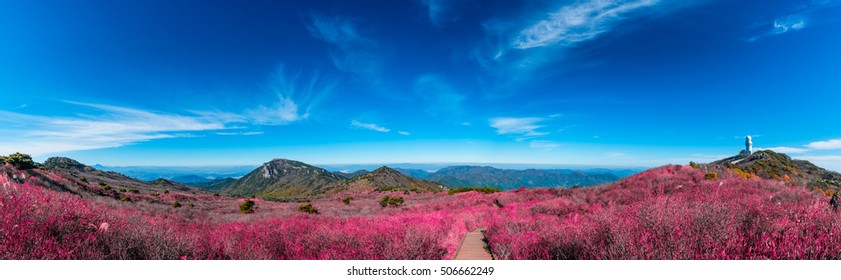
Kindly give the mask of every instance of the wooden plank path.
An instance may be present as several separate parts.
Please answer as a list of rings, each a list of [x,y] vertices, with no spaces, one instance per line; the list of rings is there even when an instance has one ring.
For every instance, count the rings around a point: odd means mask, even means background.
[[[484,234],[485,230],[484,228],[477,228],[467,233],[461,243],[454,257],[455,260],[493,260],[493,256],[488,250],[488,249]]]

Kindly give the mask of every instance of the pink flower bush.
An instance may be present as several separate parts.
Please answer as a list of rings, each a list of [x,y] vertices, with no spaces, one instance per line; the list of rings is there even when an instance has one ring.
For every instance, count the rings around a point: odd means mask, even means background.
[[[717,181],[703,179],[703,172],[689,168],[676,168],[669,166],[644,172],[612,185],[562,192],[558,198],[534,204],[523,202],[497,214],[487,230],[487,237],[494,254],[500,259],[838,259],[841,255],[841,225],[838,214],[829,210],[824,198],[800,188],[785,185],[781,182],[765,180],[747,180],[723,170]]]
[[[205,195],[172,193],[155,197],[145,194],[105,192],[101,188],[54,172],[39,170],[18,171],[8,166],[0,166],[0,259],[451,259],[466,232],[479,227],[487,227],[486,235],[492,253],[500,259],[841,259],[841,221],[838,214],[829,210],[825,197],[781,182],[755,178],[745,179],[725,169],[705,166],[706,170],[669,166],[653,169],[609,185],[575,189],[523,189],[500,193],[418,194],[404,195],[405,203],[396,207],[380,207],[381,193],[357,193],[349,204],[341,203],[342,195],[317,198],[311,202],[321,214],[302,214],[297,211],[298,203],[282,203],[258,200],[254,214],[239,214],[238,199]],[[171,208],[170,204],[173,199],[192,202],[196,207]],[[717,180],[704,179],[707,172],[718,172]],[[120,201],[120,196],[130,196],[132,201]]]

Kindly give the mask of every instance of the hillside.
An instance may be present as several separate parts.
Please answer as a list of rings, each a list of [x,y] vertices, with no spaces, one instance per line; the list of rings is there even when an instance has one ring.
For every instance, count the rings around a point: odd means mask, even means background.
[[[342,192],[360,192],[383,191],[408,191],[421,193],[422,192],[437,192],[447,190],[447,187],[438,183],[428,181],[414,178],[408,176],[388,167],[383,166],[369,173],[357,176],[349,180],[338,183],[335,188],[331,193]]]
[[[80,163],[72,159],[63,157],[53,157],[48,159],[44,163],[44,169],[64,174],[81,181],[94,184],[105,184],[116,190],[128,190],[135,189],[144,193],[159,193],[168,190],[175,190],[183,192],[204,192],[201,190],[192,188],[182,184],[166,180],[159,180],[155,182],[145,182],[128,177],[122,174],[110,171],[102,171],[97,169]]]
[[[535,169],[519,170],[499,169],[486,166],[451,166],[428,174],[424,179],[455,187],[488,186],[508,190],[523,187],[558,187],[567,188],[575,186],[590,186],[612,182],[619,180],[618,176],[610,174],[588,174],[580,171],[564,170],[539,170]]]
[[[224,179],[219,179],[207,182],[187,183],[187,185],[198,188],[217,191],[237,181],[237,179],[231,178],[222,178]]]
[[[185,184],[171,180],[166,179],[162,178],[159,178],[149,183],[151,183],[164,188],[168,190],[189,191],[193,188]]]
[[[301,203],[284,203],[255,199],[255,212],[247,215],[238,211],[243,199],[212,195],[123,193],[112,196],[101,187],[52,170],[16,170],[9,164],[0,166],[0,251],[0,259],[397,259],[446,259],[452,257],[469,228],[486,227],[485,237],[496,259],[840,259],[841,253],[841,215],[831,210],[825,197],[781,181],[758,178],[746,179],[724,165],[666,166],[652,169],[610,184],[578,189],[540,188],[493,193],[467,192],[454,195],[410,192],[399,196],[406,201],[399,205],[381,206],[383,195],[378,193],[358,193],[347,203],[343,203],[344,194],[313,197],[308,203],[319,213],[300,213]],[[382,168],[373,172],[374,181],[396,176],[393,170]],[[89,189],[80,196],[56,189]]]
[[[828,195],[841,190],[841,174],[823,169],[815,165],[808,161],[793,159],[787,155],[769,150],[757,151],[749,155],[736,156],[713,162],[715,164],[720,164],[732,169],[743,176],[747,178],[755,176],[767,179],[786,181],[786,182]]]
[[[323,169],[297,161],[285,159],[275,159],[266,163],[229,185],[225,186],[221,190],[229,194],[237,196],[253,196],[269,198],[277,198],[307,196],[322,194],[328,190],[336,183],[345,178]]]

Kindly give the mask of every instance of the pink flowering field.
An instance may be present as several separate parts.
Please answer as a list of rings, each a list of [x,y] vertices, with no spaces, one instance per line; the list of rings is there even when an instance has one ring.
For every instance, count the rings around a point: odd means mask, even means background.
[[[700,170],[685,166],[664,166],[635,175],[613,184],[579,189],[526,189],[490,194],[470,192],[453,194],[356,193],[348,205],[341,201],[346,195],[318,197],[310,201],[319,214],[300,213],[297,208],[304,203],[282,203],[255,199],[254,214],[239,213],[240,199],[173,192],[159,195],[103,192],[100,187],[45,170],[18,171],[7,165],[0,168],[0,259],[428,259],[451,259],[466,231],[485,226],[489,248],[497,259],[838,259],[841,255],[841,225],[838,214],[827,208],[827,197],[779,182],[755,178],[745,179],[725,169]],[[402,205],[382,207],[378,202],[384,195],[401,196],[406,200]],[[705,179],[707,172],[719,173],[716,179]],[[172,207],[173,201],[179,201],[182,207]]]

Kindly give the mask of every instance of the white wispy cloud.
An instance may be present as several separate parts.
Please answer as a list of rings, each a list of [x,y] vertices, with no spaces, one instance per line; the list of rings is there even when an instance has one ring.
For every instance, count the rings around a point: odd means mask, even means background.
[[[560,145],[552,141],[544,140],[531,140],[529,144],[530,147],[536,149],[542,149],[540,150],[548,151],[556,148]]]
[[[592,39],[613,28],[630,13],[659,4],[662,1],[654,0],[637,0],[633,1],[611,0],[591,0],[578,2],[562,7],[544,19],[520,31],[518,36],[510,44],[516,49],[527,49],[552,45],[566,46]]]
[[[787,16],[775,19],[772,25],[772,29],[764,33],[754,37],[748,38],[746,41],[753,42],[764,37],[780,35],[791,31],[795,31],[800,30],[806,27],[806,18],[805,14],[793,14]]]
[[[398,131],[397,133],[401,135],[405,135],[407,136],[412,135],[408,132],[404,131]]]
[[[277,125],[286,124],[305,119],[310,115],[306,113],[300,114],[298,110],[298,105],[291,99],[280,95],[278,101],[273,107],[260,106],[256,108],[246,111],[246,116],[255,122],[261,124]]]
[[[775,18],[771,23],[757,24],[751,27],[758,27],[767,28],[758,35],[745,39],[749,42],[754,42],[759,39],[788,33],[801,30],[813,24],[809,22],[820,22],[822,15],[816,11],[831,7],[835,7],[841,5],[841,1],[835,0],[813,0],[811,3],[795,5],[791,14]]]
[[[524,17],[509,19],[492,18],[483,22],[482,26],[487,36],[484,43],[477,46],[472,55],[488,76],[483,86],[487,98],[503,98],[525,92],[547,80],[588,65],[574,64],[556,67],[545,67],[559,62],[571,55],[567,49],[586,41],[591,41],[622,28],[627,23],[637,18],[659,16],[705,1],[699,0],[676,1],[672,0],[581,0],[577,1],[549,1],[551,7],[531,11]]]
[[[426,106],[426,112],[432,115],[439,115],[443,114],[454,115],[461,115],[463,103],[466,99],[465,95],[460,93],[456,90],[440,76],[428,74],[420,76],[415,80],[414,91],[417,96],[425,102]]]
[[[242,136],[261,135],[265,133],[261,131],[250,131],[248,132],[218,132],[214,133],[217,135],[228,136]]]
[[[238,117],[247,122],[265,125],[283,125],[306,119],[310,116],[310,111],[324,99],[331,94],[334,88],[337,83],[333,80],[321,78],[318,74],[312,74],[306,79],[299,74],[293,75],[285,72],[282,66],[276,73],[270,87],[274,91],[273,99],[268,102],[268,106],[260,105],[252,109],[248,109],[240,116],[228,114],[228,118],[235,119]]]
[[[812,142],[805,146],[812,149],[823,150],[841,149],[841,139],[831,139],[831,140]]]
[[[328,43],[334,47],[331,56],[334,66],[340,70],[354,75],[355,81],[361,85],[369,87],[374,90],[382,90],[383,84],[384,61],[382,51],[374,40],[361,35],[355,23],[348,19],[336,16],[314,14],[310,16],[311,24],[307,28],[313,37]]]
[[[273,91],[268,99],[256,101],[263,104],[236,112],[213,110],[208,111],[194,110],[186,110],[182,113],[169,113],[118,106],[70,101],[62,103],[73,105],[64,112],[90,111],[94,113],[56,116],[32,115],[0,110],[0,142],[0,153],[24,152],[36,155],[50,154],[73,151],[112,148],[158,139],[173,138],[200,137],[189,132],[209,131],[217,135],[260,135],[263,131],[249,131],[250,125],[284,125],[306,119],[310,116],[310,111],[331,94],[336,82],[312,74],[306,80],[299,75],[288,75],[281,67],[268,87]]]
[[[352,120],[351,125],[354,127],[371,130],[381,132],[390,132],[391,130],[373,123],[363,123],[356,120]]]
[[[499,117],[490,119],[489,123],[491,127],[495,128],[497,133],[501,135],[510,134],[531,137],[547,135],[549,133],[536,131],[544,126],[536,124],[545,119],[539,118],[521,118]]]
[[[4,136],[0,141],[0,153],[22,152],[38,155],[72,151],[119,147],[125,145],[157,139],[195,137],[187,132],[222,130],[229,129],[225,123],[198,115],[186,115],[155,112],[131,108],[92,103],[66,102],[71,104],[94,110],[99,113],[95,115],[57,116],[40,116],[0,111],[0,120],[4,125],[0,130]]]

